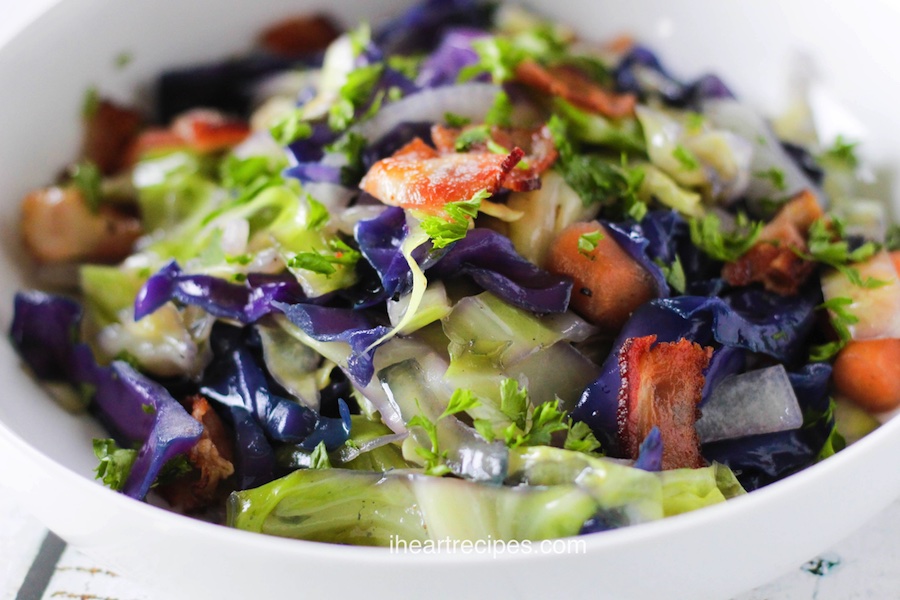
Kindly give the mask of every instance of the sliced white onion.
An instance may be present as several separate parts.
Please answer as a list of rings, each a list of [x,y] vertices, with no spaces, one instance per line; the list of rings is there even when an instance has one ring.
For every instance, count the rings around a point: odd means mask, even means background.
[[[370,141],[376,141],[404,122],[443,122],[446,114],[450,113],[482,123],[501,89],[496,85],[484,83],[467,83],[459,85],[438,87],[423,90],[386,105],[370,119],[351,128],[352,131],[361,135]]]
[[[753,175],[747,189],[747,196],[753,200],[777,198],[793,195],[805,189],[812,191],[821,205],[826,206],[823,194],[796,164],[784,150],[769,124],[754,110],[746,105],[731,99],[713,99],[703,103],[703,114],[713,126],[728,130],[753,143],[753,155],[749,170]],[[772,178],[758,175],[769,172],[773,169],[781,171],[784,175],[784,186],[777,186]]]
[[[711,442],[761,434],[791,430],[800,427],[803,422],[803,415],[785,369],[781,364],[775,366],[726,377],[722,380],[702,407],[702,417],[696,422],[696,430],[701,443]]]
[[[857,271],[864,282],[870,278],[886,283],[878,287],[863,287],[855,284],[842,271],[833,271],[822,276],[822,290],[826,301],[838,298],[849,298],[852,302],[844,309],[859,320],[847,326],[853,340],[865,340],[889,338],[900,338],[900,279],[889,254],[883,250],[865,262],[852,265]]]

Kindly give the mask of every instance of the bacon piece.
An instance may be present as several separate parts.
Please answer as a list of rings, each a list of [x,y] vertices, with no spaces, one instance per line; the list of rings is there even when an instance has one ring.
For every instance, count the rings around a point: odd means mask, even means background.
[[[176,118],[169,129],[154,128],[143,131],[132,143],[126,153],[125,164],[132,165],[148,152],[188,149],[204,154],[228,149],[244,141],[251,133],[250,127],[246,122],[229,118],[217,111],[204,109],[194,109],[183,114]]]
[[[361,181],[360,188],[386,204],[419,210],[431,214],[439,214],[447,203],[468,200],[481,190],[486,190],[492,194],[499,190],[509,173],[522,158],[525,153],[517,147],[507,156],[489,153],[458,153],[439,155],[418,137],[391,156],[376,162]]]
[[[520,62],[516,69],[516,78],[519,82],[554,96],[559,96],[585,110],[598,113],[610,118],[616,119],[633,116],[637,98],[632,94],[618,94],[603,89],[580,71],[569,66],[558,66],[545,68],[531,59]]]
[[[814,264],[798,256],[796,252],[807,252],[806,236],[813,222],[822,217],[823,212],[814,195],[805,189],[784,205],[771,222],[764,227],[756,244],[736,261],[723,265],[722,276],[730,285],[744,286],[755,282],[762,283],[767,290],[782,295],[795,295],[814,269]]]
[[[276,23],[264,30],[260,36],[260,43],[267,51],[281,56],[292,57],[324,50],[330,43],[340,35],[340,30],[331,19],[324,15],[315,14],[290,17]]]
[[[505,148],[522,148],[525,153],[524,161],[527,166],[523,168],[518,166],[512,170],[503,182],[503,187],[515,191],[529,191],[540,188],[540,175],[554,163],[558,155],[549,130],[546,126],[533,129],[508,129],[496,127],[491,128],[490,137],[497,144]],[[438,151],[443,154],[456,153],[456,142],[460,135],[471,128],[450,128],[435,124],[431,131],[432,139]],[[488,152],[486,141],[472,145],[469,150],[473,152]]]
[[[218,496],[220,483],[232,475],[234,471],[232,442],[221,420],[211,407],[207,399],[199,394],[185,399],[182,403],[195,419],[203,425],[203,433],[198,441],[187,454],[187,460],[194,467],[194,471],[188,476],[161,487],[160,491],[167,501],[174,506],[186,511],[194,510],[211,504]]]
[[[86,118],[84,137],[82,145],[82,155],[96,165],[104,175],[114,174],[122,167],[126,150],[138,134],[143,120],[137,111],[117,105],[109,100],[101,100],[91,114]]]
[[[32,192],[25,197],[22,204],[20,229],[25,247],[31,256],[41,262],[61,262],[85,260],[109,263],[118,262],[130,254],[134,243],[143,233],[140,221],[134,215],[129,215],[110,205],[101,205],[95,213],[86,204],[83,196],[77,188],[50,187]]]
[[[618,420],[619,438],[627,457],[637,458],[641,443],[654,426],[659,427],[663,445],[662,468],[667,469],[703,467],[705,463],[701,455],[695,424],[700,415],[698,407],[705,379],[703,372],[708,366],[713,350],[683,339],[673,343],[660,343],[654,346],[656,335],[637,338],[630,338],[623,344],[618,357],[622,383],[619,393]]]

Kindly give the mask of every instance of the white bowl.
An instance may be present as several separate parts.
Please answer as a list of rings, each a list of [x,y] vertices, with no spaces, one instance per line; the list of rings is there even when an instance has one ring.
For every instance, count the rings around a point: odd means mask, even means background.
[[[94,482],[90,439],[101,432],[93,421],[64,413],[22,370],[9,344],[0,344],[0,484],[66,541],[158,591],[160,598],[402,597],[457,598],[599,597],[606,598],[725,598],[776,577],[845,536],[900,494],[895,458],[900,455],[900,420],[895,419],[839,455],[774,485],[722,505],[651,524],[587,537],[585,553],[484,556],[456,554],[399,556],[382,549],[352,548],[272,538],[233,530],[182,517],[111,492]],[[89,83],[127,99],[163,67],[220,57],[248,46],[256,30],[279,17],[319,5],[345,18],[346,23],[389,16],[403,1],[314,0],[256,0],[223,4],[218,0],[61,0],[0,50],[0,181],[3,191],[0,327],[9,328],[13,294],[26,280],[16,232],[18,201],[26,191],[47,182],[73,156],[78,146],[80,102]],[[888,1],[857,3],[815,1],[734,3],[713,0],[684,2],[532,0],[530,4],[573,25],[587,36],[597,38],[628,30],[655,48],[676,73],[691,76],[717,71],[741,96],[772,110],[785,98],[790,64],[800,50],[811,58],[831,104],[847,111],[834,113],[836,126],[863,140],[880,173],[895,174],[900,166],[900,73],[893,62],[900,53],[900,9]],[[114,68],[114,56],[128,50],[135,60],[125,71]]]

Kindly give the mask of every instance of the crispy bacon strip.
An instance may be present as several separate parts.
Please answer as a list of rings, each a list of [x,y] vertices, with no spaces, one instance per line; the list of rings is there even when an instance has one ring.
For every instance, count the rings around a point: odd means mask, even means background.
[[[620,441],[628,458],[637,458],[640,444],[654,426],[659,427],[663,445],[662,469],[703,467],[705,463],[701,455],[695,424],[700,415],[698,407],[705,379],[703,372],[708,366],[713,350],[683,339],[673,343],[660,343],[654,346],[656,335],[627,339],[619,353],[619,367],[622,379],[622,385],[619,392],[618,423]]]
[[[565,66],[560,66],[545,68],[531,59],[520,62],[516,69],[516,78],[519,82],[551,95],[558,96],[585,110],[599,113],[609,118],[618,119],[633,115],[637,100],[633,94],[618,94],[605,90],[578,70]]]
[[[335,39],[340,35],[340,30],[331,19],[324,15],[314,14],[308,14],[287,18],[274,24],[263,31],[260,37],[260,44],[268,51],[281,56],[291,57],[323,50]]]
[[[234,473],[232,442],[222,422],[212,409],[207,399],[200,395],[195,395],[185,399],[182,404],[191,412],[191,416],[203,425],[203,433],[198,441],[187,454],[187,459],[195,469],[191,475],[162,487],[160,491],[170,504],[187,511],[194,510],[211,504],[218,495],[220,483]]]
[[[467,200],[483,189],[492,194],[498,191],[511,171],[525,154],[520,148],[515,148],[508,156],[488,153],[457,153],[442,155],[417,138],[396,152],[393,156],[380,160],[373,165],[360,183],[362,189],[386,204],[419,210],[431,214],[439,214],[448,202]]]
[[[176,118],[169,129],[153,128],[143,131],[131,144],[126,153],[125,165],[132,165],[148,152],[156,150],[170,150],[182,148],[190,149],[200,153],[211,153],[227,149],[244,141],[251,133],[250,127],[246,122],[230,118],[217,111],[205,109],[194,109],[183,114]]]
[[[85,121],[85,129],[82,147],[82,155],[96,165],[103,174],[109,175],[118,171],[123,165],[123,158],[127,149],[139,132],[143,120],[137,111],[120,106],[108,100],[101,100]]]
[[[805,189],[784,205],[772,221],[764,227],[756,244],[738,260],[727,264],[723,267],[722,276],[731,285],[742,286],[761,282],[767,290],[782,295],[794,295],[813,272],[814,264],[798,256],[795,251],[804,252],[808,249],[806,240],[810,226],[824,214],[813,193]]]
[[[558,155],[549,130],[546,126],[533,129],[508,129],[493,127],[490,132],[491,139],[497,144],[505,148],[522,148],[525,153],[524,162],[528,165],[523,168],[518,166],[512,170],[503,182],[503,187],[515,191],[530,191],[539,188],[541,174],[553,165]],[[447,154],[456,152],[456,143],[459,136],[469,128],[449,128],[442,125],[434,125],[431,132],[433,142],[440,153]],[[488,152],[487,142],[472,145],[470,152]]]

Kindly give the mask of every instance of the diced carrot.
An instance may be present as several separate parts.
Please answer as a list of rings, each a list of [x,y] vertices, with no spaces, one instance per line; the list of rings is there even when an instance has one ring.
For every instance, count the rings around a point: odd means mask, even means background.
[[[899,276],[900,274],[900,250],[896,250],[890,253],[891,259]]]
[[[836,389],[847,398],[870,412],[876,413],[888,411],[900,407],[900,339],[877,339],[861,341],[851,341],[840,352],[834,364],[833,378]]]
[[[573,309],[589,321],[608,331],[616,331],[622,326],[634,310],[655,296],[655,288],[650,274],[618,245],[597,221],[590,223],[577,223],[565,229],[559,234],[550,247],[546,268],[552,272],[568,276],[575,280],[571,302]],[[584,253],[577,247],[582,234],[589,234],[599,230],[603,236],[592,251]]]

